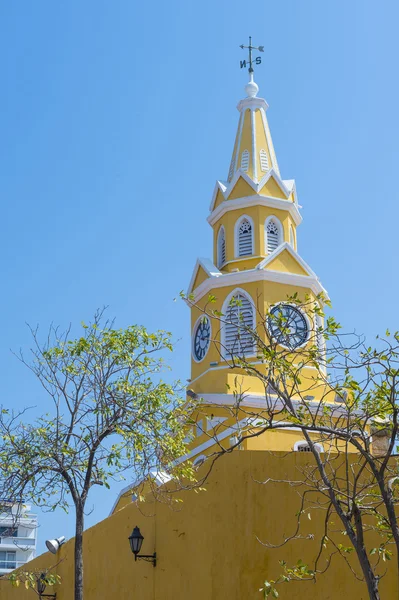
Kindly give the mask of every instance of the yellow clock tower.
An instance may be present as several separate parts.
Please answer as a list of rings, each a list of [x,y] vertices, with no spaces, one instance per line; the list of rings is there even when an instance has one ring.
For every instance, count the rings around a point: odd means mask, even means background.
[[[257,361],[255,343],[249,334],[237,335],[237,322],[241,322],[247,330],[257,328],[259,317],[277,309],[290,321],[291,347],[296,350],[310,343],[311,332],[322,326],[322,319],[316,315],[311,318],[300,307],[286,300],[296,294],[301,301],[328,296],[318,278],[298,252],[297,229],[302,220],[294,180],[282,179],[267,119],[268,103],[258,95],[258,88],[250,68],[250,82],[245,86],[246,97],[238,103],[239,120],[227,179],[216,183],[207,220],[213,230],[213,260],[202,258],[197,260],[187,292],[191,315],[192,351],[189,393],[201,398],[203,411],[195,428],[191,454],[193,460],[206,455],[212,446],[212,432],[217,426],[219,443],[227,444],[234,431],[231,408],[235,403],[237,387],[245,393],[244,406],[255,409],[264,403],[265,393],[262,381],[231,368],[228,358],[232,353],[240,352],[253,361]],[[260,445],[262,449],[292,450],[301,436],[291,430],[286,432],[270,433],[249,443]],[[222,324],[206,311],[211,295],[213,299],[212,311],[216,310],[225,315],[235,305],[235,313],[229,323]],[[310,319],[320,319],[318,323],[311,323]]]

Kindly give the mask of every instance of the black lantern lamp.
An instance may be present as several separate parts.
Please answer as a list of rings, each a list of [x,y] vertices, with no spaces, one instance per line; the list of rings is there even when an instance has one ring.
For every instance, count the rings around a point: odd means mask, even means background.
[[[39,598],[51,598],[54,600],[56,600],[56,593],[54,594],[44,594],[47,585],[46,580],[46,576],[43,572],[37,580],[37,592],[39,596]]]
[[[132,534],[128,537],[131,549],[135,557],[135,562],[139,559],[146,560],[144,561],[152,562],[154,567],[156,566],[156,552],[151,555],[140,555],[139,553],[141,549],[144,538],[140,531],[139,527],[137,525],[133,530]]]

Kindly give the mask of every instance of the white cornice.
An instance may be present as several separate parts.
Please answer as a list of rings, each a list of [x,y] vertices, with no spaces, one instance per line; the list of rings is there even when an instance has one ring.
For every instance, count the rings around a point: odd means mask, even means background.
[[[298,208],[298,205],[289,200],[280,199],[267,196],[263,196],[253,195],[222,202],[207,218],[208,223],[212,226],[227,212],[233,210],[255,206],[263,206],[283,210],[288,210],[296,226],[297,226],[303,221]]]
[[[308,276],[269,270],[263,270],[255,268],[231,273],[226,273],[216,277],[210,277],[199,285],[194,291],[191,290],[187,293],[193,293],[194,297],[190,304],[197,302],[207,293],[216,288],[221,288],[229,286],[241,286],[247,283],[266,281],[310,289],[315,295],[322,294],[328,299],[328,294],[316,276]]]
[[[247,98],[240,100],[237,106],[237,108],[240,112],[248,108],[253,110],[256,109],[262,109],[262,108],[266,111],[269,107],[265,99],[257,97],[247,97]]]

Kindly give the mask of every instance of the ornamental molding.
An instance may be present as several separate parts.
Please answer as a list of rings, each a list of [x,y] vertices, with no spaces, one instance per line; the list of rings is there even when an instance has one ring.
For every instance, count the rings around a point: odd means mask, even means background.
[[[223,195],[224,200],[228,200],[231,193],[239,179],[242,178],[254,190],[255,194],[260,194],[261,189],[266,185],[270,178],[273,178],[278,185],[285,196],[288,203],[295,205],[298,210],[299,208],[296,192],[295,180],[282,180],[276,170],[272,167],[260,180],[259,182],[255,182],[247,173],[240,169],[237,169],[230,182],[224,182],[219,180],[216,182],[212,198],[209,209],[211,213],[215,207],[216,199],[219,189]],[[294,201],[288,200],[291,193],[293,193]]]
[[[223,202],[208,216],[207,221],[212,226],[225,214],[230,211],[255,206],[262,206],[282,210],[288,211],[297,227],[302,221],[302,217],[299,212],[298,205],[289,200],[284,200],[266,196],[257,196],[248,196]]]
[[[261,282],[265,281],[309,289],[316,295],[323,294],[328,300],[328,294],[317,277],[315,275],[309,276],[271,270],[265,270],[256,268],[237,272],[225,273],[215,276],[211,276],[203,282],[194,290],[190,286],[187,293],[194,296],[192,300],[187,300],[187,304],[190,306],[194,303],[198,302],[203,296],[212,290],[229,286],[239,287],[247,283]],[[276,254],[270,255],[276,257],[277,253],[275,250]],[[192,279],[194,282],[195,275]]]

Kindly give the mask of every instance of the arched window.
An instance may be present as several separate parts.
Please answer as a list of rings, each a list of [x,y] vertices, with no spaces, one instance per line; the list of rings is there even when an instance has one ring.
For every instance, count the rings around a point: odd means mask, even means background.
[[[294,249],[295,247],[295,242],[294,231],[292,225],[290,225],[290,244]]]
[[[265,227],[265,244],[268,254],[270,254],[281,244],[282,240],[281,229],[281,224],[275,217],[267,219]]]
[[[217,265],[219,269],[226,261],[226,250],[225,231],[223,225],[219,230],[218,236],[217,247]]]
[[[260,151],[260,159],[261,169],[264,173],[265,172],[268,170],[269,163],[268,162],[268,158],[266,150],[262,149]]]
[[[253,335],[254,325],[254,308],[252,302],[246,294],[238,291],[229,300],[226,307],[223,311],[225,318],[223,341],[223,350],[227,357],[234,355],[240,356],[254,353],[254,339]]]
[[[246,172],[248,171],[249,163],[249,152],[248,150],[244,150],[242,153],[241,160],[241,171],[242,169],[245,173]]]
[[[253,254],[253,249],[252,236],[253,232],[251,223],[247,218],[243,218],[239,224],[237,233],[238,237],[237,251],[236,253],[240,257],[249,255]]]

